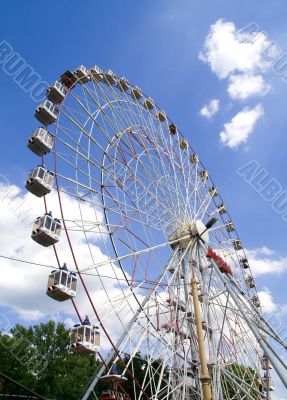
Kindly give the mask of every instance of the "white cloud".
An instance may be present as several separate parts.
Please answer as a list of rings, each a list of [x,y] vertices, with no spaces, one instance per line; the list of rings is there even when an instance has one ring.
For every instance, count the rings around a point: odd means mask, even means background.
[[[212,100],[200,110],[200,115],[207,118],[208,119],[215,115],[218,112],[220,103],[219,100],[215,99]]]
[[[252,39],[250,35],[242,34],[236,30],[235,24],[232,22],[228,22],[221,19],[211,26],[210,31],[205,41],[205,52],[199,54],[199,58],[206,63],[209,64],[212,70],[220,79],[224,79],[237,72],[246,73],[253,73],[266,70],[270,67],[262,57],[262,53],[268,44],[266,37],[262,34],[256,40]]]
[[[60,303],[49,298],[46,294],[47,279],[50,272],[49,268],[25,264],[1,258],[0,263],[0,272],[1,276],[0,285],[0,306],[7,307],[15,311],[22,320],[29,321],[35,321],[41,318],[61,319],[69,326],[78,319],[70,301]],[[32,223],[36,217],[44,213],[44,207],[43,200],[37,198],[29,193],[24,193],[15,185],[0,185],[0,232],[1,230],[0,241],[1,254],[24,260],[30,260],[43,264],[57,266],[52,248],[45,248],[34,242],[31,238]],[[105,327],[112,336],[117,336],[122,328],[113,309],[107,311],[108,298],[124,297],[124,293],[128,290],[125,282],[120,284],[114,279],[106,278],[116,276],[120,279],[124,278],[120,268],[113,264],[108,264],[98,272],[106,277],[99,278],[94,270],[90,270],[95,276],[83,276],[97,310],[104,321]],[[90,247],[86,243],[83,231],[71,229],[69,233],[80,269],[93,265],[93,261],[98,262],[108,259],[103,250],[103,242],[97,229],[89,233]],[[73,221],[80,221],[79,207],[76,200],[62,193],[66,223],[72,228],[77,226]],[[61,263],[66,261],[71,269],[75,268],[69,247],[64,232],[62,232],[60,241],[56,246]],[[94,313],[80,283],[75,303],[83,316],[88,313],[93,321]],[[84,220],[90,223],[102,219],[102,214],[86,203],[82,203],[81,211]],[[125,325],[131,317],[131,309],[137,308],[130,298],[129,305],[127,300],[119,313]],[[49,209],[53,210],[53,215],[61,217],[56,192],[52,192],[47,198]],[[108,346],[107,339],[103,337],[103,346]]]
[[[272,295],[270,291],[267,287],[264,287],[263,290],[259,291],[258,294],[262,308],[263,312],[268,313],[272,313],[278,310],[278,305],[274,303]]]
[[[240,112],[235,115],[230,122],[224,124],[224,130],[220,134],[220,138],[222,143],[231,148],[237,148],[241,143],[245,143],[253,131],[253,130],[258,119],[264,114],[263,106],[259,104],[253,108],[245,108]]]
[[[247,33],[242,33],[237,30],[234,23],[220,19],[211,28],[205,40],[205,51],[199,54],[199,58],[210,66],[211,70],[221,79],[229,79],[228,93],[233,100],[245,100],[251,97],[258,96],[263,96],[268,93],[270,86],[264,80],[261,74],[267,71],[272,66],[261,56],[269,44],[266,36],[262,33],[255,36]]]
[[[252,250],[248,250],[247,254],[249,259],[251,269],[254,276],[260,276],[268,274],[280,275],[287,270],[287,257],[280,257],[276,258],[273,251],[266,247],[261,248]]]
[[[270,87],[264,80],[261,75],[238,74],[230,76],[229,81],[228,92],[230,96],[233,100],[245,100],[250,97],[257,96],[264,96],[269,91]]]

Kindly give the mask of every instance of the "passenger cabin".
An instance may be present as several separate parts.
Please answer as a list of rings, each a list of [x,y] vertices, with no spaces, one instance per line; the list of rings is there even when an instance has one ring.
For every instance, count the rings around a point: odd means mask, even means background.
[[[177,325],[177,324],[172,322],[168,322],[166,323],[161,325],[161,329],[163,329],[167,332],[170,333],[174,333],[172,334],[176,335],[182,340],[190,339],[190,335],[188,332],[181,330],[180,329]]]
[[[116,373],[110,373],[109,375],[101,376],[100,381],[106,385],[108,389],[106,389],[101,393],[100,400],[115,400],[113,399],[122,400],[128,400],[129,398],[128,396],[123,393],[119,391],[119,385],[123,382],[127,380],[127,378],[123,377],[123,376]]]
[[[200,170],[200,176],[202,180],[202,181],[206,181],[207,180],[209,176],[208,177],[208,172],[206,170],[202,170],[201,172]]]
[[[103,80],[103,71],[96,65],[95,65],[90,69],[91,75],[92,80],[96,83]]]
[[[118,79],[116,86],[121,92],[126,92],[129,88],[129,84],[126,78],[122,77]]]
[[[199,161],[198,155],[194,153],[189,157],[190,162],[195,165],[197,165]]]
[[[103,74],[105,81],[107,82],[111,85],[115,85],[115,84],[117,80],[115,75],[113,71],[111,70],[109,70]]]
[[[249,266],[248,259],[246,258],[241,258],[240,261],[241,266],[245,269],[251,268]]]
[[[33,133],[28,142],[28,148],[32,151],[37,155],[41,157],[50,152],[52,148],[54,141],[54,136],[44,128],[37,128]]]
[[[226,230],[229,232],[233,232],[235,229],[234,224],[230,221],[229,220],[226,224]]]
[[[25,186],[27,190],[33,194],[38,197],[41,197],[49,193],[50,193],[53,188],[54,180],[54,174],[46,169],[42,166],[38,166],[30,172]]]
[[[98,352],[100,347],[100,334],[97,330],[97,328],[91,325],[79,325],[71,329],[70,345],[70,349],[74,354],[81,355],[86,355]]]
[[[186,315],[186,320],[194,323],[195,321],[195,317],[193,312],[187,312]]]
[[[209,188],[209,192],[211,196],[212,197],[216,197],[218,194],[217,190],[215,186],[211,186],[213,187]]]
[[[203,293],[199,293],[198,296],[198,300],[202,303],[203,303],[205,296],[205,294]]]
[[[180,138],[179,144],[181,149],[183,150],[187,149],[188,145],[188,143],[186,139],[182,138],[181,140]]]
[[[89,70],[83,65],[80,65],[74,72],[79,81],[79,83],[84,84],[88,82],[90,78],[89,74]]]
[[[266,391],[274,391],[275,389],[273,382],[270,376],[268,375],[270,374],[266,374],[266,376],[265,374],[263,378],[262,376],[262,381],[263,389]]]
[[[250,288],[254,288],[255,286],[255,282],[253,277],[251,276],[250,276],[245,279],[246,285]]]
[[[233,246],[235,250],[242,250],[243,248],[242,244],[240,240],[234,240],[233,242]]]
[[[61,232],[61,223],[59,219],[53,217],[50,212],[41,217],[38,217],[34,223],[32,234],[31,236],[33,240],[45,247],[55,244],[59,241]]]
[[[272,367],[268,359],[265,354],[261,357],[261,365],[263,370],[267,370],[272,369]]]
[[[166,119],[166,115],[164,111],[160,110],[159,112],[158,110],[157,116],[156,114],[158,120],[161,122],[164,122]]]
[[[227,212],[225,205],[222,203],[217,206],[218,213],[222,215],[223,214]]]
[[[137,101],[143,96],[141,91],[138,87],[134,87],[133,89],[132,87],[131,94],[134,99],[135,100]]]
[[[52,271],[52,272],[49,276],[46,294],[53,299],[60,302],[71,299],[76,297],[77,279],[76,275],[69,271],[63,269]]]
[[[184,303],[181,301],[177,301],[170,299],[166,299],[166,303],[170,306],[177,310],[184,311],[186,310],[185,307]]]
[[[175,135],[177,131],[177,130],[176,126],[172,123],[170,124],[169,125],[169,131],[171,135]]]
[[[58,81],[56,81],[47,89],[47,93],[46,93],[48,100],[50,100],[53,104],[57,104],[62,103],[67,93],[67,88],[62,84]]]
[[[202,321],[202,329],[210,334],[212,333],[212,328],[206,323],[208,322]]]
[[[68,70],[62,74],[60,78],[60,82],[67,88],[69,89],[74,85],[75,85],[77,81],[77,77],[72,71]]]
[[[153,100],[149,97],[148,96],[144,102],[144,107],[148,110],[152,110],[154,108],[154,104]]]
[[[58,114],[58,109],[51,101],[47,100],[46,100],[40,104],[37,108],[35,112],[35,116],[42,124],[46,126],[55,122],[57,118]]]
[[[250,300],[253,305],[257,308],[260,308],[261,304],[258,296],[256,295],[257,296],[253,296]]]
[[[169,267],[168,269],[168,273],[169,272],[172,274],[176,273],[175,272],[175,268],[173,267]],[[180,271],[180,279],[184,279],[184,275],[182,271]]]

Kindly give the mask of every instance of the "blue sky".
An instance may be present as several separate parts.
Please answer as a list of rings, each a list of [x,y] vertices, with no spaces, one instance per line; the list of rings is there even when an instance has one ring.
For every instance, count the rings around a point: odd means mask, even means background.
[[[219,78],[219,67],[216,72],[212,71],[210,62],[199,59],[199,52],[208,52],[204,45],[211,28],[219,19],[234,24],[235,31],[255,22],[269,41],[274,41],[286,52],[287,29],[286,25],[287,9],[285,0],[243,2],[234,0],[207,1],[171,0],[103,2],[88,0],[81,3],[69,0],[42,2],[32,0],[28,2],[12,1],[1,3],[0,26],[0,41],[5,40],[39,73],[44,80],[52,82],[68,68],[74,68],[81,64],[89,66],[96,64],[105,69],[111,68],[117,75],[124,75],[163,107],[198,153],[224,198],[245,247],[253,251],[252,256],[263,268],[267,264],[278,268],[279,273],[259,273],[257,279],[258,289],[271,292],[274,311],[280,313],[280,318],[285,319],[287,262],[286,236],[287,224],[258,193],[237,174],[236,170],[252,160],[256,160],[261,167],[266,169],[270,178],[275,178],[287,191],[286,166],[286,96],[287,84],[271,67],[258,69],[258,64],[248,75],[262,76],[269,93],[253,95],[244,100],[233,98],[227,92],[232,76],[246,73],[235,68],[224,80]],[[33,115],[36,104],[2,69],[0,64],[0,87],[2,144],[1,149],[1,173],[7,177],[11,184],[22,185],[31,166],[31,155],[26,149],[27,137],[37,125]],[[246,142],[232,148],[221,141],[219,135],[224,129],[224,125],[246,108],[253,109],[260,104],[263,110]],[[219,110],[210,119],[200,115],[200,110],[213,99],[219,100]],[[259,252],[255,250],[263,247],[269,248]]]

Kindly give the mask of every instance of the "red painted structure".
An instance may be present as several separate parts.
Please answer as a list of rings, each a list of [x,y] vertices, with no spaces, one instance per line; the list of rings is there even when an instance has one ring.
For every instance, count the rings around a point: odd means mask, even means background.
[[[228,274],[233,275],[231,269],[227,263],[209,247],[208,246],[207,256],[208,258],[212,258],[218,266],[221,272],[224,273]]]

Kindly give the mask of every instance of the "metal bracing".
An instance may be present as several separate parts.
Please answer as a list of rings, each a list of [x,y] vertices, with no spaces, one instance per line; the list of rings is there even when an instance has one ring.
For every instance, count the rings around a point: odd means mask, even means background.
[[[238,296],[232,286],[228,279],[224,278],[223,274],[219,270],[218,266],[215,261],[211,259],[211,262],[217,274],[225,286],[227,290],[247,324],[257,341],[260,346],[270,361],[276,372],[286,389],[287,389],[287,369],[285,364],[280,356],[273,348],[270,344],[267,344],[267,341],[258,328],[252,322],[249,316],[245,311]],[[206,253],[207,251],[207,247],[201,242],[200,244]]]
[[[240,382],[235,376],[255,387],[262,383],[260,361],[261,353],[257,341],[285,371],[284,363],[264,337],[266,333],[286,349],[284,342],[248,299],[257,295],[256,288],[245,282],[253,279],[244,250],[224,203],[209,175],[191,146],[165,112],[130,83],[122,87],[118,78],[111,73],[92,72],[87,68],[87,79],[70,86],[64,101],[57,105],[59,115],[56,123],[48,126],[55,140],[52,154],[43,156],[42,163],[54,173],[65,236],[54,250],[59,264],[63,256],[63,249],[69,249],[73,263],[70,268],[80,273],[89,271],[87,281],[80,280],[87,296],[91,319],[99,322],[101,334],[113,349],[105,361],[103,355],[108,347],[102,347],[100,356],[104,364],[82,399],[87,399],[110,362],[128,354],[127,366],[122,364],[127,377],[132,380],[133,400],[140,400],[144,398],[176,400],[211,398],[210,385],[214,400],[236,400]],[[223,279],[222,273],[205,257],[206,251],[198,232],[191,232],[199,221],[203,226],[214,217],[217,221],[209,230],[207,243],[229,262],[234,273],[233,279]],[[139,383],[135,376],[137,363],[140,359],[144,369]],[[183,231],[189,233],[176,240],[170,240],[176,232]],[[211,376],[202,386],[199,372],[202,368],[203,378]],[[45,196],[45,212],[50,209],[49,196]],[[80,319],[75,299],[73,304]],[[191,278],[193,287],[192,294],[190,288]]]
[[[126,338],[130,336],[130,332],[132,329],[138,318],[145,308],[152,297],[155,293],[158,286],[158,284],[150,293],[143,301],[140,308],[137,311],[129,323],[116,344],[116,349],[120,349],[122,344],[126,339]],[[116,354],[115,350],[112,350],[107,358],[106,357],[105,363],[106,365],[102,365],[96,376],[91,383],[89,387],[82,398],[82,400],[87,400],[94,389],[99,379],[103,374],[107,368],[106,366],[110,364],[111,361],[115,358]],[[159,283],[166,272],[174,260],[174,257],[176,257],[176,252],[175,252],[166,266],[162,271],[157,279],[158,283]]]

